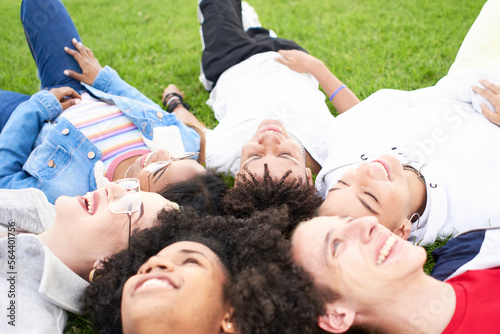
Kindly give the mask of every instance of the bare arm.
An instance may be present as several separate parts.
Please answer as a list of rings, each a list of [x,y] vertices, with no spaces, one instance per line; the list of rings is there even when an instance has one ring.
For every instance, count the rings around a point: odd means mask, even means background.
[[[326,67],[322,61],[302,51],[296,50],[280,50],[279,53],[282,57],[278,57],[276,60],[280,63],[299,73],[309,73],[315,77],[329,98],[333,95],[335,96],[330,100],[339,114],[341,114],[360,102],[356,95],[347,87],[340,88],[345,85]]]
[[[198,129],[203,129],[208,128],[200,121],[187,109],[181,104],[180,104],[172,111],[177,117],[182,122],[187,125],[191,125],[200,128]],[[165,88],[162,96],[162,100],[164,100],[167,94],[172,93],[176,93],[184,99],[184,93],[177,88],[174,84],[170,84]],[[165,102],[168,104],[168,101]],[[170,97],[169,102],[171,98]]]

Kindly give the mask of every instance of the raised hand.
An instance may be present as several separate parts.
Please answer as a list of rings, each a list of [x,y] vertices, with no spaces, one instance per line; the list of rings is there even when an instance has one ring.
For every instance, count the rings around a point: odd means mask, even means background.
[[[79,42],[74,38],[73,38],[72,42],[76,49],[76,50],[71,49],[67,47],[64,48],[65,51],[72,56],[73,56],[80,66],[82,70],[82,74],[69,70],[65,70],[64,74],[79,81],[83,82],[87,84],[92,85],[99,72],[101,71],[102,67],[97,59],[94,55],[91,49],[83,45],[83,43]]]
[[[472,90],[486,99],[494,106],[495,110],[491,110],[485,103],[481,104],[482,112],[491,122],[499,126],[500,126],[500,86],[483,79],[479,79],[479,81],[484,87],[473,86]]]
[[[64,110],[72,106],[81,102],[81,96],[73,89],[69,87],[61,87],[57,88],[53,88],[48,92],[52,94],[53,94],[60,103],[62,107],[63,111]]]

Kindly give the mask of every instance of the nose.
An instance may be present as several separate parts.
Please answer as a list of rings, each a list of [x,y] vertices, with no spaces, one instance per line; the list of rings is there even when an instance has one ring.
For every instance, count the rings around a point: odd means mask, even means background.
[[[148,164],[153,162],[162,161],[168,161],[172,160],[171,154],[166,150],[164,149],[159,149],[153,153],[153,155],[149,162],[148,160],[147,162]]]
[[[350,236],[350,237],[359,239],[361,242],[366,243],[370,242],[376,234],[376,232],[379,227],[378,221],[376,217],[372,216],[365,216],[351,221],[345,225],[345,229],[346,235]]]
[[[360,182],[364,182],[370,180],[372,176],[372,172],[369,164],[365,162],[362,162],[355,170],[355,174],[356,180]]]
[[[145,274],[157,271],[169,271],[169,272],[173,271],[174,267],[170,262],[164,259],[157,256],[152,256],[146,263],[141,266],[138,272],[140,274]]]
[[[117,196],[121,194],[126,192],[126,190],[120,186],[112,182],[111,182],[107,184],[103,187],[106,189],[106,196],[108,200],[108,201]]]
[[[277,145],[281,143],[281,140],[279,136],[277,135],[272,131],[266,131],[259,136],[258,143],[260,144],[267,145],[271,145],[275,144]]]

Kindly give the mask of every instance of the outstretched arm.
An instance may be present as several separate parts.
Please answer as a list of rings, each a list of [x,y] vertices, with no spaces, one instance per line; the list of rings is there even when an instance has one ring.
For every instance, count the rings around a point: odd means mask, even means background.
[[[491,122],[499,126],[500,126],[500,86],[485,80],[481,79],[478,81],[485,87],[483,88],[477,86],[473,86],[472,90],[486,99],[493,105],[495,110],[491,111],[486,104],[481,104],[482,112]]]
[[[207,127],[203,123],[198,120],[189,110],[185,108],[182,103],[177,105],[173,111],[177,118],[185,124],[187,124],[198,127],[200,129],[204,129]],[[162,101],[164,101],[166,105],[169,105],[173,99],[179,99],[173,96],[166,101],[165,100],[166,96],[171,93],[175,93],[179,95],[184,99],[184,92],[180,91],[174,84],[169,84],[164,90],[162,97]]]
[[[299,73],[309,73],[314,76],[330,99],[339,114],[343,113],[360,102],[356,95],[346,86],[332,73],[329,70],[322,61],[302,51],[296,50],[280,50],[279,53],[282,57],[278,57],[276,60],[280,63]]]

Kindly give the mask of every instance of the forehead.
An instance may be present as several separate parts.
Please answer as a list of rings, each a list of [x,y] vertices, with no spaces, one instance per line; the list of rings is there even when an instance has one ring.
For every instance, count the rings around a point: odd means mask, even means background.
[[[190,159],[183,159],[185,160],[172,161],[163,174],[158,182],[166,185],[186,180],[198,174],[202,174],[206,171],[204,167],[194,160]]]
[[[160,251],[157,255],[165,255],[172,254],[180,252],[196,252],[204,255],[208,257],[212,257],[217,258],[217,255],[208,247],[200,243],[191,241],[179,241],[167,246]]]
[[[338,189],[329,191],[325,199],[321,205],[319,209],[319,213],[324,216],[344,216],[359,217],[369,215],[375,215],[366,209],[359,200],[356,196],[356,194],[348,188],[340,188]]]

